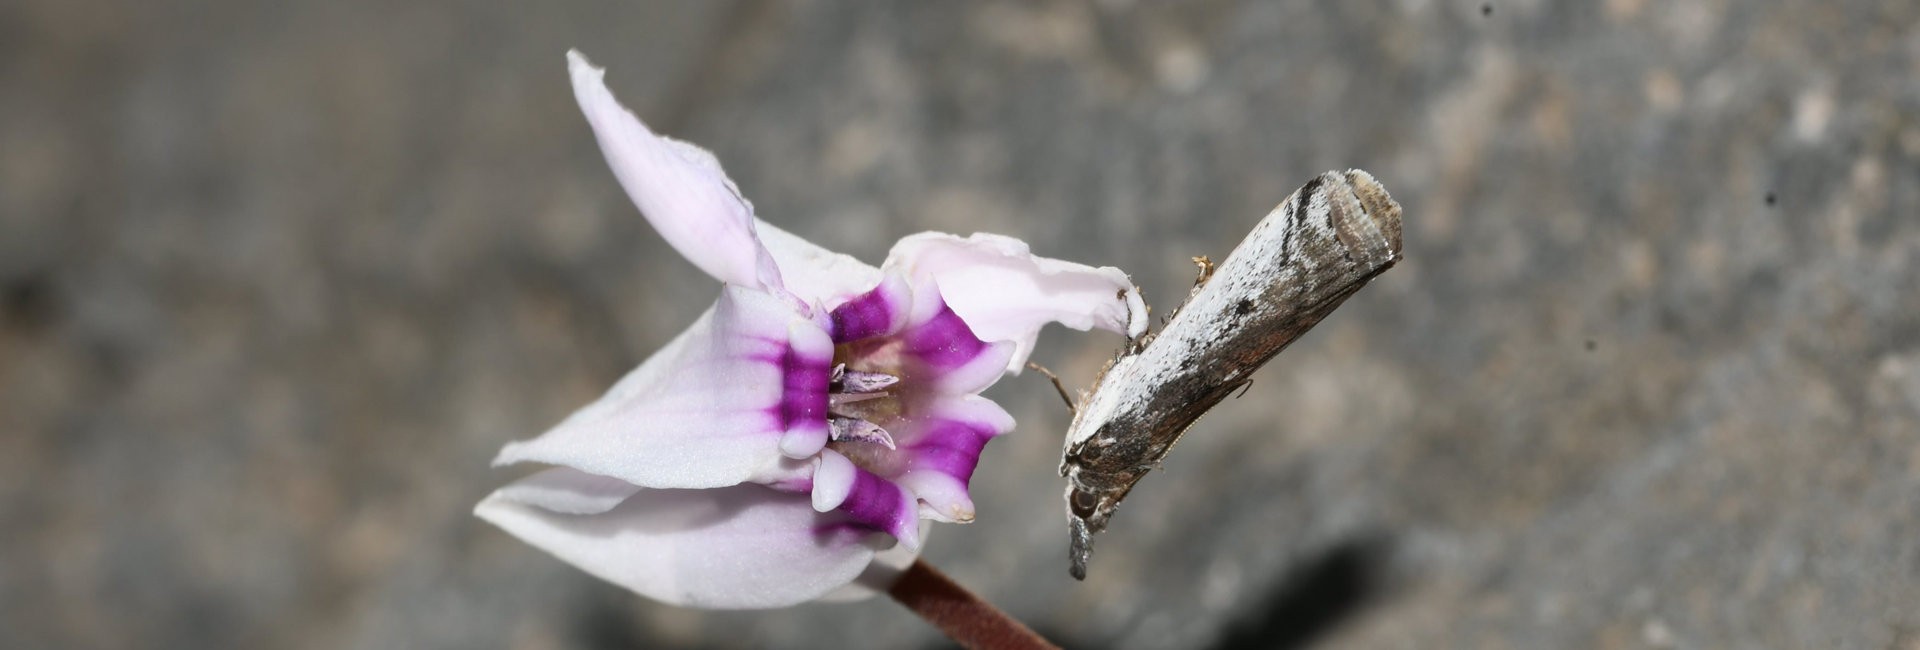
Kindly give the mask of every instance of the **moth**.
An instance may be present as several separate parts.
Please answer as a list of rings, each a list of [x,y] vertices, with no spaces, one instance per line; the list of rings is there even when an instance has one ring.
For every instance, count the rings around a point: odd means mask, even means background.
[[[1343,301],[1399,260],[1401,252],[1401,208],[1367,171],[1327,172],[1306,183],[1263,219],[1217,268],[1204,257],[1195,258],[1201,272],[1184,305],[1172,314],[1162,329],[1130,342],[1102,371],[1091,394],[1083,394],[1066,437],[1060,471],[1069,480],[1065,495],[1069,518],[1071,575],[1083,581],[1093,549],[1093,535],[1104,530],[1120,502],[1200,417],[1233,392],[1249,385],[1250,375],[1341,305]]]

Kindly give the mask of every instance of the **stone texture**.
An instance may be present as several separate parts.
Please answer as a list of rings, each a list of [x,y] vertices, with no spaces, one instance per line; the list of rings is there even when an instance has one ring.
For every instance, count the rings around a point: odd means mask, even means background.
[[[1406,208],[1406,258],[1199,424],[1115,518],[1085,584],[1068,578],[1056,462],[1067,415],[1042,377],[1008,378],[992,391],[1023,425],[989,447],[976,487],[979,522],[934,530],[928,558],[1068,647],[1920,647],[1920,320],[1920,6],[1908,2],[1508,1],[895,3],[339,2],[17,0],[0,7],[0,648],[336,648],[939,647],[938,634],[887,601],[724,614],[659,607],[584,576],[468,516],[472,503],[517,473],[486,468],[497,446],[558,421],[668,339],[712,299],[713,283],[666,248],[619,193],[567,91],[562,53],[578,46],[607,68],[613,88],[659,129],[711,147],[770,221],[876,263],[896,237],[925,229],[1010,233],[1045,254],[1127,268],[1163,312],[1191,281],[1190,255],[1223,256],[1261,215],[1315,172],[1368,168]],[[1112,336],[1049,331],[1036,359],[1083,385],[1118,343]]]

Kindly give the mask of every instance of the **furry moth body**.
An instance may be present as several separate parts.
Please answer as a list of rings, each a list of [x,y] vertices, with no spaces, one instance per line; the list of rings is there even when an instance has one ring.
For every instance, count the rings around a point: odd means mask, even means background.
[[[1185,303],[1161,330],[1133,343],[1103,371],[1091,394],[1077,407],[1065,443],[1060,471],[1068,480],[1066,499],[1070,525],[1072,576],[1083,580],[1092,551],[1092,535],[1104,530],[1119,503],[1142,477],[1154,469],[1189,427],[1217,403],[1250,382],[1250,375],[1401,257],[1400,208],[1368,172],[1351,170],[1323,174],[1308,182],[1263,219],[1215,270],[1201,258],[1202,274]]]

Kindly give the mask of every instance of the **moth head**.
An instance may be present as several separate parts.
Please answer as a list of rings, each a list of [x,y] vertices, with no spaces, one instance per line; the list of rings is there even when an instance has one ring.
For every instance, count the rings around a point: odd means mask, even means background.
[[[1078,580],[1084,580],[1087,566],[1093,552],[1093,534],[1103,531],[1119,499],[1108,493],[1081,488],[1070,482],[1066,495],[1069,514],[1069,531],[1070,535],[1069,558],[1071,562],[1070,574]]]
[[[1100,492],[1077,487],[1073,487],[1068,490],[1067,501],[1070,513],[1074,518],[1089,522],[1090,527],[1100,529],[1104,528],[1106,514],[1110,514],[1112,506],[1103,502],[1107,501]],[[1097,519],[1099,526],[1092,525]]]
[[[1069,557],[1071,561],[1070,573],[1077,579],[1084,579],[1087,565],[1093,551],[1093,535],[1103,531],[1119,504],[1137,481],[1137,477],[1121,486],[1112,488],[1087,488],[1079,486],[1076,481],[1070,481],[1065,494],[1068,509],[1070,538]]]

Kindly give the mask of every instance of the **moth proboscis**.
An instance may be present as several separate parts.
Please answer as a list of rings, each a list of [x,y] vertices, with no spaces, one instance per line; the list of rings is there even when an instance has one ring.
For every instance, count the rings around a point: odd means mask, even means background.
[[[1068,480],[1066,499],[1070,528],[1071,575],[1083,580],[1093,548],[1092,536],[1104,530],[1118,505],[1141,478],[1154,469],[1192,424],[1223,399],[1250,382],[1250,375],[1323,319],[1370,280],[1395,264],[1401,257],[1401,208],[1369,173],[1359,170],[1323,173],[1305,184],[1265,217],[1222,263],[1215,265],[1204,257],[1194,259],[1201,273],[1185,304],[1173,313],[1162,329],[1130,342],[1097,378],[1094,388],[1077,406],[1066,438],[1060,471]]]

